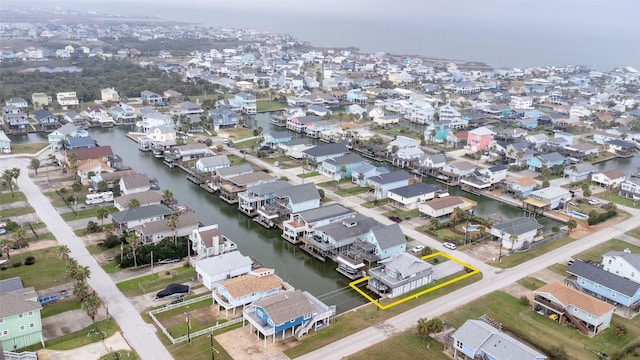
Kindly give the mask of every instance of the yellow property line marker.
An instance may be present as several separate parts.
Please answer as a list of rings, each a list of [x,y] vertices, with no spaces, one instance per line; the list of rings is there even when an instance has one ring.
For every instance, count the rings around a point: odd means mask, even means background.
[[[382,310],[385,310],[410,300],[412,299],[416,299],[421,296],[464,279],[480,272],[478,269],[455,258],[443,252],[438,252],[424,256],[420,259],[425,260],[433,257],[442,256],[461,265],[462,266],[471,270],[471,271],[458,277],[432,287],[426,289],[416,294],[404,297],[392,303],[385,305],[380,304],[378,300],[376,300],[360,289],[357,285],[368,280],[371,276],[367,276],[352,282],[349,285],[355,290],[372,303]]]

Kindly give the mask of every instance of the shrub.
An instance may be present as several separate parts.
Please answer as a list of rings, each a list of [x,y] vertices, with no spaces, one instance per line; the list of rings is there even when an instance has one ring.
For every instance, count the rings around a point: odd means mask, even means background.
[[[0,271],[4,271],[7,270],[7,266],[3,265],[4,266],[0,266]]]
[[[19,226],[16,222],[10,220],[6,222],[6,230],[10,232],[16,231]]]
[[[90,221],[87,223],[86,232],[89,233],[96,233],[100,231],[101,229],[99,225],[95,222],[94,221]]]
[[[553,226],[551,229],[551,230],[554,234],[559,232],[560,228],[557,226]]]
[[[109,235],[105,240],[103,243],[103,245],[104,247],[109,249],[119,245],[121,244],[121,240],[119,239],[117,235]]]
[[[74,196],[69,196],[64,200],[68,203],[73,204],[75,199]]]
[[[34,256],[28,256],[25,260],[25,265],[30,265],[34,264],[36,260]]]
[[[20,262],[14,262],[10,265],[12,265],[12,267],[19,267],[23,264]]]
[[[67,190],[65,187],[61,187],[63,188],[59,189],[59,192],[63,194],[64,194],[68,191]]]
[[[520,297],[520,303],[525,306],[529,306],[530,305],[530,301],[528,297],[524,295]]]

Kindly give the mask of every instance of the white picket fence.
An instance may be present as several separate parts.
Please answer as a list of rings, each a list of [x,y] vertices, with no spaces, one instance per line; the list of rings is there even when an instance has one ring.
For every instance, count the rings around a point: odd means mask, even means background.
[[[150,311],[149,313],[154,322],[161,330],[168,339],[174,344],[186,341],[191,337],[192,338],[211,333],[215,331],[244,321],[242,317],[218,324],[208,328],[193,332],[187,335],[176,338],[173,337],[167,330],[157,319],[155,315],[164,312],[208,299],[213,297],[210,292],[207,294],[178,303],[174,304],[168,304],[161,308]]]
[[[3,358],[7,360],[38,360],[37,354],[34,352],[22,352],[20,353],[8,351],[4,351],[3,353],[4,357]]]

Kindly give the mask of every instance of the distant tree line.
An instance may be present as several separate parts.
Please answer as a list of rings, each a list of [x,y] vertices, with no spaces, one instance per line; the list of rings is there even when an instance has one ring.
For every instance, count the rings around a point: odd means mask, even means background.
[[[38,71],[26,72],[18,70],[14,64],[8,66],[0,62],[0,77],[2,81],[2,87],[0,87],[0,100],[3,104],[5,100],[14,97],[21,97],[30,101],[32,93],[43,92],[55,98],[55,93],[65,91],[75,91],[80,101],[92,101],[100,98],[100,90],[109,87],[114,87],[123,98],[139,97],[141,91],[148,90],[161,94],[169,88],[182,93],[186,96],[201,95],[205,90],[213,94],[214,88],[212,84],[202,81],[195,83],[182,81],[181,76],[175,73],[169,73],[152,66],[143,67],[126,60],[103,60],[99,58],[81,58],[77,65],[83,69],[78,73],[47,73]],[[38,66],[42,63],[24,63],[25,67]]]

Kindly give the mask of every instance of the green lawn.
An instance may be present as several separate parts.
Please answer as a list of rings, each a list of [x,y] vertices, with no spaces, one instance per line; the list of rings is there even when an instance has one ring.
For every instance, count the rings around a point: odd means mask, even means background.
[[[371,201],[371,202],[362,203],[361,206],[365,207],[366,208],[372,208],[381,206],[385,205],[389,203],[389,199],[387,198],[384,199]]]
[[[237,128],[232,128],[221,130],[220,133],[222,133],[227,134],[230,140],[237,141],[237,140],[242,139],[248,138],[253,136],[253,132],[251,129],[239,127]]]
[[[356,195],[368,192],[369,189],[366,187],[350,187],[352,188],[338,190],[334,192],[339,196],[346,197]]]
[[[541,287],[545,285],[546,283],[534,277],[526,277],[517,281],[517,283],[530,290],[536,290]]]
[[[18,191],[14,191],[13,195],[9,190],[8,192],[6,192],[0,193],[0,204],[6,204],[15,202],[20,201],[26,201],[26,198],[22,192]]]
[[[621,196],[617,194],[607,194],[603,196],[599,194],[598,195],[594,195],[596,196],[615,203],[633,208],[640,209],[640,202],[638,201]]]
[[[411,329],[401,333],[388,339],[345,358],[348,360],[360,360],[383,359],[403,360],[426,359],[434,360],[439,359],[451,359],[443,353],[444,347],[441,343],[429,337],[425,339],[418,335],[415,329]]]
[[[611,327],[594,337],[588,337],[569,325],[562,325],[532,311],[530,305],[523,305],[520,300],[504,292],[496,291],[478,299],[442,316],[445,321],[455,327],[460,327],[467,319],[478,319],[483,313],[493,320],[503,325],[503,330],[544,352],[555,346],[560,346],[573,359],[590,359],[594,358],[589,349],[611,355],[640,335],[640,317],[630,321],[614,315],[612,327],[620,324],[625,326],[627,330],[627,335],[617,336]]]
[[[397,216],[404,220],[407,220],[408,218],[412,218],[419,217],[421,212],[417,209],[409,210],[408,211],[399,209],[395,209],[391,211],[383,214],[383,215],[388,216]]]
[[[161,322],[171,319],[179,315],[183,317],[186,312],[211,307],[212,305],[212,299],[206,299],[189,305],[188,306],[180,307],[164,312],[156,314],[156,318]],[[187,335],[187,329],[186,322],[180,322],[179,325],[168,328],[167,329],[174,338]],[[193,332],[201,330],[211,326],[211,324],[201,324],[196,321],[191,321],[191,331]],[[220,322],[227,321],[225,320]]]
[[[33,286],[36,290],[40,290],[71,281],[64,280],[64,270],[65,264],[57,258],[55,247],[48,248],[32,251],[26,251],[22,254],[25,259],[29,256],[35,256],[36,262],[32,265],[24,265],[17,267],[11,267],[0,272],[0,279],[6,279],[18,276],[22,278],[23,283],[25,287]],[[19,261],[20,256],[18,251],[14,250],[11,253],[11,261]]]
[[[182,283],[190,281],[192,277],[196,276],[195,269],[190,267],[180,267],[175,269],[176,275],[165,277],[164,274],[160,275],[158,274],[148,275],[121,282],[116,284],[118,288],[122,291],[125,296],[130,297],[142,295],[143,293],[139,285],[141,283],[147,292],[158,291],[165,288],[169,283]]]
[[[537,257],[555,249],[577,240],[569,236],[565,236],[525,252],[517,252],[509,256],[503,256],[501,262],[493,261],[488,262],[490,265],[502,268],[509,268]],[[503,255],[506,251],[503,247]]]
[[[381,322],[421,304],[464,287],[481,279],[482,274],[476,274],[448,286],[435,290],[424,295],[393,307],[383,311],[379,311],[375,305],[369,304],[361,307],[356,310],[345,313],[337,317],[335,322],[330,326],[317,332],[313,332],[301,339],[296,346],[285,351],[285,354],[291,358],[295,358],[308,353],[363,329]]]
[[[49,146],[49,142],[38,142],[34,143],[29,143],[15,144],[11,146],[12,153],[17,154],[34,154],[48,146]]]
[[[606,242],[583,252],[578,254],[574,255],[574,258],[585,260],[602,261],[602,255],[607,252],[612,251],[622,251],[627,248],[631,250],[631,252],[635,254],[640,253],[640,247],[634,245],[618,239],[611,239]]]
[[[307,178],[317,176],[321,174],[317,171],[313,171],[306,173],[296,175],[301,178]]]
[[[8,209],[0,210],[0,218],[12,218],[14,217],[32,213],[34,212],[34,209],[30,206],[25,206],[27,207],[23,207]]]
[[[269,100],[259,100],[256,102],[257,108],[257,112],[259,113],[264,112],[279,111],[285,109],[285,105],[277,101]]]
[[[640,227],[638,227],[626,232],[627,235],[632,236],[638,239],[640,239]]]
[[[75,299],[69,299],[71,300],[57,301],[57,302],[44,305],[41,311],[41,317],[43,318],[51,316],[62,313],[67,311],[79,309],[81,308],[80,302]]]
[[[96,213],[98,208],[92,208],[90,209],[79,210],[77,216],[75,212],[70,212],[62,214],[61,213],[61,217],[66,221],[71,221],[80,219],[84,219],[94,217],[96,217]],[[112,205],[104,207],[108,210],[109,214],[114,213],[119,210]]]
[[[88,334],[94,328],[94,324],[86,328],[45,342],[46,348],[52,350],[69,350],[93,343],[99,342],[102,340],[98,334],[94,333]],[[120,330],[117,324],[114,320],[103,320],[105,321],[96,322],[95,326],[101,331],[105,333],[106,337],[112,336],[115,332]],[[36,344],[21,350],[30,351],[34,351],[42,349],[42,344]]]

